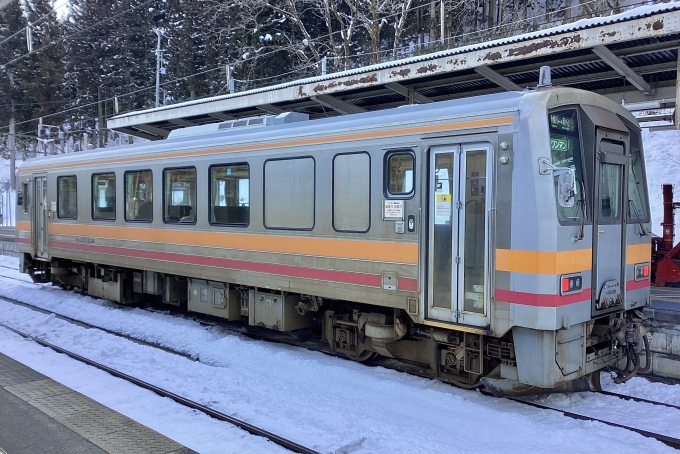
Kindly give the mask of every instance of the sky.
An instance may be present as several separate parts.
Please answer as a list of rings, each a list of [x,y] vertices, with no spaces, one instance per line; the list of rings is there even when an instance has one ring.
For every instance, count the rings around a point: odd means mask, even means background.
[[[362,453],[588,453],[617,452],[676,453],[671,447],[629,431],[593,422],[575,420],[552,411],[542,410],[388,369],[367,366],[306,349],[250,339],[235,331],[204,325],[192,319],[138,309],[131,309],[45,285],[37,287],[27,282],[27,276],[1,266],[18,267],[18,259],[0,256],[0,295],[15,298],[50,311],[44,314],[0,300],[0,322],[119,370],[323,452]],[[253,452],[281,452],[280,448],[258,437],[253,437],[226,423],[216,421],[30,342],[0,327],[0,352],[5,354],[200,453]],[[640,424],[644,428],[680,438],[680,411],[589,393],[559,394],[537,399],[569,409],[626,424]],[[680,385],[668,385],[635,378],[623,385],[614,385],[607,374],[602,378],[608,390],[680,404]],[[83,328],[59,319],[56,313],[184,352],[188,358],[132,342],[96,329]]]

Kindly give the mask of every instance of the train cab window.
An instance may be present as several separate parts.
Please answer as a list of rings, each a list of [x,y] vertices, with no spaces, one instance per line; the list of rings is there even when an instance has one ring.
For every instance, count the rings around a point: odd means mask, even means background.
[[[298,230],[312,230],[314,226],[315,206],[315,160],[310,157],[298,157],[300,158],[276,159],[266,161],[264,165],[264,224],[266,228],[275,229]]]
[[[57,178],[57,189],[58,193],[57,198],[57,214],[60,219],[77,219],[77,181],[76,176],[64,176]]]
[[[196,220],[196,214],[197,198],[196,194],[197,184],[196,170],[193,166],[188,168],[164,169],[163,173],[164,191],[164,222],[169,223],[182,223],[195,224]]]
[[[116,180],[114,172],[105,174],[96,174],[92,176],[92,218],[98,220],[116,220]]]
[[[126,221],[151,222],[153,218],[153,179],[151,170],[143,170],[141,171],[129,171],[125,173],[125,217]]]
[[[364,152],[359,153],[339,154],[334,157],[333,164],[333,228],[338,231],[353,232],[368,232],[370,224],[370,155]]]
[[[409,150],[389,152],[386,156],[385,167],[385,196],[388,198],[396,198],[403,199],[412,197],[414,193],[415,166],[413,153]]]
[[[249,184],[249,164],[221,165],[214,165],[210,167],[210,224],[246,226],[249,224],[250,213]]]
[[[554,179],[556,203],[558,212],[558,218],[561,223],[571,223],[580,222],[583,216],[586,199],[584,192],[583,163],[580,134],[578,124],[578,113],[576,109],[567,109],[549,113],[550,142],[552,165],[565,170],[558,169],[553,172]],[[570,180],[575,177],[573,184],[573,193],[565,194],[562,189],[566,181]]]

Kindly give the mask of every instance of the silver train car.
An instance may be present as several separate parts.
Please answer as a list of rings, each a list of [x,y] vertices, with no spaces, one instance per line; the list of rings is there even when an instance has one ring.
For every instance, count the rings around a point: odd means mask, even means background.
[[[600,370],[612,369],[623,382],[639,369],[642,333],[634,312],[650,302],[650,213],[640,130],[634,118],[621,106],[597,94],[568,88],[546,87],[318,120],[294,112],[176,130],[167,140],[31,160],[20,166],[17,233],[21,269],[38,281],[78,287],[88,294],[128,304],[154,301],[250,325],[286,332],[307,329],[329,343],[331,349],[361,362],[382,355],[426,364],[437,378],[468,388],[484,384],[497,395],[596,387]]]

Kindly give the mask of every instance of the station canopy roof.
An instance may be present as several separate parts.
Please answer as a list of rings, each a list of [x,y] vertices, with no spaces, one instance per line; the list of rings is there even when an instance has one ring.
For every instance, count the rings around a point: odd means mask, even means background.
[[[639,7],[617,15],[582,20],[566,25],[508,38],[383,63],[351,70],[230,94],[201,99],[118,115],[108,120],[107,127],[118,132],[151,139],[164,139],[175,129],[249,117],[294,111],[308,114],[310,119],[384,109],[412,103],[423,103],[460,98],[508,90],[520,90],[537,84],[541,66],[551,66],[553,85],[569,86],[601,93],[635,111],[661,113],[674,108],[678,68],[678,48],[680,44],[680,1]]]

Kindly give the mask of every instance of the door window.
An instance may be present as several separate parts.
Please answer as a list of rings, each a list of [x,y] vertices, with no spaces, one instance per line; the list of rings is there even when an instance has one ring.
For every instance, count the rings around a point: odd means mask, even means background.
[[[463,262],[464,268],[464,303],[463,308],[464,312],[484,313],[485,303],[485,250],[486,228],[486,158],[487,154],[485,150],[479,151],[468,151],[466,154],[464,214],[465,229],[464,238],[464,258]]]
[[[620,215],[621,197],[621,166],[613,164],[601,164],[600,187],[600,198],[599,202],[601,219],[605,223],[614,221],[618,219]]]
[[[435,164],[433,185],[434,201],[433,262],[433,306],[439,308],[452,309],[452,256],[453,250],[452,246],[453,230],[453,191],[454,185],[453,170],[453,153],[440,153],[435,155]]]

